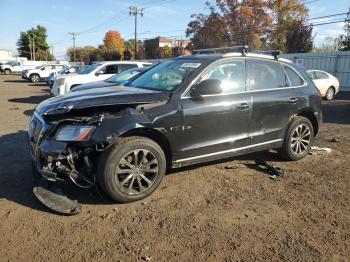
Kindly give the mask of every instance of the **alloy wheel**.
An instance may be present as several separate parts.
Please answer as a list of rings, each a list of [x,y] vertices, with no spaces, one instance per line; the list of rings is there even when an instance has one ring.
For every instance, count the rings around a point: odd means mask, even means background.
[[[120,160],[115,170],[115,180],[117,185],[123,193],[130,195],[134,195],[141,194],[153,186],[158,176],[159,172],[159,164],[158,160],[153,153],[145,149],[138,149],[130,152],[124,155]]]
[[[291,149],[295,155],[303,155],[308,149],[310,145],[311,139],[311,132],[310,128],[306,125],[305,124],[301,124],[295,128],[292,134],[291,143]]]
[[[36,75],[35,75],[31,77],[32,82],[38,82],[39,81],[39,77]]]
[[[332,100],[334,96],[334,92],[335,93],[333,88],[329,88],[331,89],[328,89],[326,96],[327,100]]]

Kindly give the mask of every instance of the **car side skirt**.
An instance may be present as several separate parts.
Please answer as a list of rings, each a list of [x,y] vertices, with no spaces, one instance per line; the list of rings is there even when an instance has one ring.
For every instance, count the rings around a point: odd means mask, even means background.
[[[190,165],[213,161],[226,158],[243,155],[255,152],[278,148],[282,146],[283,142],[283,139],[276,139],[276,140],[264,142],[262,143],[251,145],[239,148],[236,148],[219,152],[214,152],[214,153],[196,156],[184,159],[175,160],[172,164],[172,168],[176,168]]]

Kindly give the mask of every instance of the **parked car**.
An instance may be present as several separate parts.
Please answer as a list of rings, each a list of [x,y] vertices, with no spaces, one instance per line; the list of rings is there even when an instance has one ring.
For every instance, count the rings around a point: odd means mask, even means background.
[[[320,92],[322,96],[323,97],[327,100],[332,100],[334,97],[339,91],[340,87],[338,79],[332,75],[324,71],[318,70],[308,70],[307,73],[314,83]]]
[[[5,74],[8,75],[12,73],[19,73],[23,71],[24,70],[34,69],[37,65],[31,64],[28,63],[30,62],[24,63],[27,61],[7,61],[9,62],[2,63],[0,66],[0,72]]]
[[[112,62],[104,62],[93,64],[83,70],[77,74],[73,75],[61,76],[55,81],[51,90],[51,93],[56,96],[61,95],[68,94],[71,88],[78,85],[90,83],[99,81],[103,81],[117,74],[129,69],[134,68],[141,68],[145,66],[150,66],[150,63],[140,62],[118,61]]]
[[[60,76],[62,75],[66,75],[78,73],[86,66],[80,65],[72,65],[58,72],[54,72],[50,74],[46,80],[47,84],[49,87],[51,89],[55,80]]]
[[[22,71],[22,79],[26,79],[32,81],[30,82],[34,83],[41,81],[44,81],[51,73],[60,71],[61,70],[67,67],[67,65],[59,64],[47,64],[45,65],[36,67],[35,69],[26,70]]]
[[[186,166],[263,150],[276,149],[282,158],[293,161],[304,158],[308,153],[321,124],[321,99],[315,86],[302,68],[288,60],[275,58],[273,56],[249,53],[244,49],[241,53],[237,52],[222,54],[204,54],[180,57],[169,60],[155,66],[130,82],[128,86],[116,86],[71,93],[44,101],[37,108],[31,119],[29,130],[29,141],[36,173],[51,181],[61,181],[70,180],[82,187],[97,186],[118,202],[129,202],[142,199],[154,192],[164,178],[167,168]],[[102,65],[96,65],[87,70],[95,73]]]
[[[106,81],[95,82],[87,84],[76,86],[72,88],[71,88],[70,92],[84,91],[87,90],[97,88],[109,87],[114,86],[121,85],[127,81],[133,79],[150,68],[148,67],[145,67],[141,68],[135,68],[124,71],[112,77],[105,80]]]

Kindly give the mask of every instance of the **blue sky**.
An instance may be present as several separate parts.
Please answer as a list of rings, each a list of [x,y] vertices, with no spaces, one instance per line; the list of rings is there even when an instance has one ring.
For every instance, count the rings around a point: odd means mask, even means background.
[[[131,5],[142,6],[151,0],[69,0],[0,0],[0,22],[1,26],[0,35],[0,49],[9,49],[16,54],[16,44],[20,31],[24,31],[39,24],[45,26],[48,31],[48,43],[54,46],[54,53],[57,59],[63,59],[67,48],[72,46],[71,36],[67,32],[82,32],[77,38],[77,46],[95,45],[101,44],[105,33],[109,30],[118,30],[124,39],[132,38],[134,29],[134,18],[129,16],[127,8]],[[186,26],[190,20],[190,14],[198,12],[207,12],[204,7],[205,0],[170,0],[163,4],[145,9],[143,18],[139,18],[139,38],[147,38],[158,36],[175,36],[180,39],[185,34]],[[308,5],[310,12],[310,17],[317,17],[331,14],[347,12],[350,4],[349,0],[319,0]],[[336,36],[343,32],[342,23],[320,26],[314,29],[316,36],[316,44],[320,44],[326,36]]]

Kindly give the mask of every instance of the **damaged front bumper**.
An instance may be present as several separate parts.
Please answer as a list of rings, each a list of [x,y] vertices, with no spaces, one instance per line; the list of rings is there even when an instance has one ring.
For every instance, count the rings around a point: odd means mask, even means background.
[[[47,137],[47,133],[50,133],[50,127],[36,111],[30,122],[28,134],[28,139],[33,168],[34,182],[33,192],[39,201],[49,208],[59,213],[71,215],[80,213],[81,209],[80,204],[72,200],[61,194],[51,190],[40,183],[44,180],[51,182],[66,182],[70,181],[79,186],[85,188],[90,188],[95,185],[92,173],[92,164],[90,163],[89,156],[85,151],[89,149],[83,149],[84,157],[80,164],[82,169],[77,168],[78,164],[76,163],[78,156],[78,150],[71,147],[69,143],[58,141]]]

